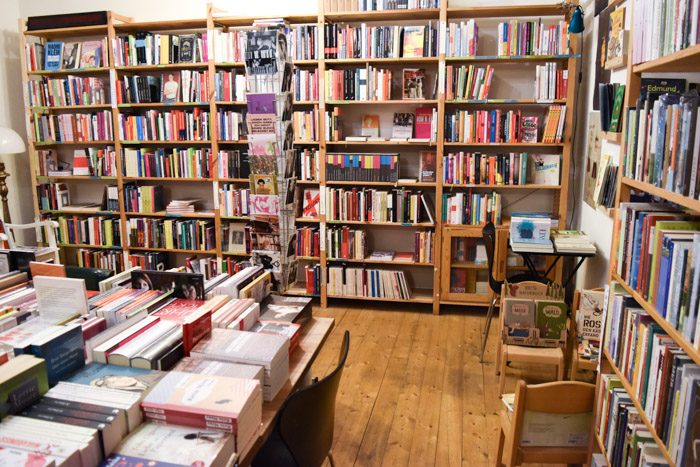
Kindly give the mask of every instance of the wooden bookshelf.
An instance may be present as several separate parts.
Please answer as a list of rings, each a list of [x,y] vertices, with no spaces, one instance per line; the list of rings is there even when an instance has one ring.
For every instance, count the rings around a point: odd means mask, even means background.
[[[639,64],[632,64],[632,48],[635,44],[633,36],[640,33],[632,28],[629,33],[629,55],[626,65],[626,91],[622,114],[622,129],[620,133],[602,133],[601,138],[621,145],[628,131],[627,126],[626,109],[634,107],[639,96],[642,73],[700,71],[700,44],[662,57]],[[612,211],[614,215],[614,225],[611,243],[611,258],[615,258],[620,247],[619,241],[620,231],[620,203],[631,201],[633,192],[650,194],[662,201],[672,203],[689,213],[696,215],[700,214],[700,201],[662,188],[649,183],[619,175],[615,205]],[[629,285],[615,270],[615,261],[611,261],[609,272],[609,282],[618,284],[624,292],[633,298],[648,315],[696,364],[700,364],[700,350],[679,331],[657,310],[655,306]],[[604,339],[606,334],[603,329],[600,373],[613,373],[619,378],[625,390],[639,413],[642,420],[669,466],[674,467],[676,464],[663,441],[656,432],[643,407],[635,396],[635,390],[607,351]],[[607,457],[604,444],[597,437],[597,427],[593,427],[596,441],[591,442],[590,452],[602,452]],[[610,0],[608,5],[616,7],[622,4],[623,0]],[[633,7],[628,1],[626,14],[630,14]],[[597,379],[598,389],[596,393],[600,392],[600,378]],[[600,406],[597,401],[596,407]]]
[[[372,235],[411,235],[420,228],[434,231],[434,261],[430,263],[327,259],[324,247],[318,257],[298,257],[304,264],[319,263],[322,271],[320,301],[325,307],[330,299],[366,300],[359,297],[337,297],[327,295],[326,272],[330,264],[351,263],[358,265],[395,267],[410,274],[421,274],[422,281],[413,285],[412,302],[431,304],[433,313],[439,313],[441,304],[483,305],[488,301],[485,295],[456,299],[443,295],[444,268],[449,268],[440,253],[444,245],[442,238],[448,229],[463,228],[473,233],[481,230],[479,226],[445,226],[441,219],[442,194],[467,190],[485,190],[526,195],[537,190],[552,196],[552,212],[564,221],[567,217],[568,174],[571,155],[571,135],[575,82],[571,78],[567,98],[547,101],[526,98],[446,101],[444,89],[446,64],[488,63],[532,71],[533,64],[555,62],[574,76],[580,59],[576,38],[572,37],[572,53],[563,55],[503,56],[483,54],[471,57],[447,57],[440,49],[444,43],[445,25],[462,19],[479,18],[561,17],[564,13],[559,5],[502,6],[493,1],[493,6],[451,7],[443,0],[441,8],[410,10],[324,12],[322,2],[317,14],[284,17],[292,25],[317,25],[318,55],[316,59],[296,60],[293,65],[318,73],[319,100],[295,101],[297,109],[307,110],[316,105],[319,113],[318,141],[294,141],[298,147],[318,148],[320,161],[325,161],[327,152],[399,152],[409,157],[423,150],[435,151],[437,157],[436,182],[373,182],[328,180],[322,162],[318,180],[298,181],[298,203],[304,187],[318,187],[322,194],[329,187],[372,187],[389,190],[395,187],[414,188],[428,193],[435,203],[434,223],[403,224],[390,222],[374,223],[329,221],[322,211],[318,219],[296,218],[297,226],[318,226],[323,233],[327,227],[365,225]],[[223,251],[221,235],[222,229],[226,224],[249,222],[248,216],[221,216],[218,204],[218,189],[224,182],[247,187],[249,179],[218,177],[217,170],[207,178],[141,177],[125,177],[120,156],[122,148],[209,148],[214,155],[221,149],[239,149],[249,143],[246,139],[227,141],[218,139],[217,112],[220,108],[237,110],[246,105],[245,101],[216,101],[213,94],[216,72],[222,70],[243,71],[244,62],[217,62],[211,52],[207,62],[147,65],[115,66],[113,40],[119,35],[147,31],[176,34],[250,27],[256,18],[215,16],[213,6],[209,5],[203,18],[160,21],[138,21],[110,12],[107,26],[26,32],[26,21],[20,21],[20,45],[25,93],[27,80],[39,77],[63,77],[67,75],[99,76],[109,80],[111,89],[123,76],[158,74],[168,71],[192,70],[209,71],[211,100],[202,102],[119,104],[115,102],[95,106],[43,107],[27,108],[27,133],[33,135],[32,114],[75,111],[112,110],[114,140],[101,141],[33,144],[30,149],[32,174],[38,174],[36,150],[55,149],[67,153],[76,148],[112,145],[117,155],[117,177],[33,177],[34,182],[64,181],[81,190],[88,180],[92,189],[100,183],[118,185],[120,210],[111,212],[65,211],[35,211],[36,218],[46,215],[111,215],[120,217],[122,239],[126,244],[127,222],[134,217],[154,218],[213,219],[216,231],[216,248],[208,251],[123,247],[125,265],[130,252],[169,251],[179,254],[203,254],[216,256],[220,263],[231,256],[243,259],[251,255]],[[447,108],[470,108],[529,107],[537,111],[550,104],[568,104],[563,143],[445,143],[444,125],[438,124],[436,141],[326,141],[323,115],[335,105],[349,112],[368,111],[382,113],[406,107],[430,106],[437,109],[438,122],[444,122]],[[549,151],[562,155],[561,185],[450,185],[442,182],[443,157],[448,151],[471,151],[499,152],[524,151],[535,153]],[[433,24],[439,28],[439,54],[433,57],[324,59],[324,26],[329,23],[350,24],[393,25],[398,21],[404,24]],[[436,92],[431,99],[393,99],[381,101],[334,101],[325,97],[325,72],[326,68],[361,67],[422,68],[437,80]],[[211,118],[209,139],[178,141],[136,141],[119,139],[119,117],[126,114],[139,114],[148,110],[208,108]],[[103,36],[108,40],[109,65],[104,67],[70,70],[26,72],[24,45],[28,40],[79,39]],[[147,213],[126,212],[123,200],[123,189],[126,182],[162,184],[172,191],[172,198],[186,197],[190,190],[201,190],[211,186],[214,212],[185,214]],[[303,278],[293,285],[290,293],[306,295]],[[505,269],[505,255],[497,258],[498,268]],[[505,218],[499,231],[508,227],[508,222]],[[39,206],[34,192],[34,205]]]

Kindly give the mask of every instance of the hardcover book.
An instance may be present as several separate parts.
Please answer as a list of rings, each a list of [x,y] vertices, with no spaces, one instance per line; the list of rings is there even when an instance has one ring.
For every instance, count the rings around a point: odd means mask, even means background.
[[[536,143],[538,140],[538,117],[534,116],[523,116],[521,120],[521,138],[522,142],[527,143]]]
[[[61,69],[62,62],[63,48],[63,42],[47,42],[45,45],[45,50],[44,69],[50,71],[56,71]]]
[[[361,136],[366,137],[379,137],[379,116],[374,114],[369,115],[363,115],[362,120]]]
[[[530,299],[526,299],[507,297],[503,299],[504,307],[504,324],[507,330],[508,336],[528,337],[531,329],[535,328],[536,322],[536,315],[535,302]]]
[[[403,69],[402,94],[402,99],[425,99],[424,92],[425,69],[410,68],[408,69]]]
[[[30,355],[19,355],[3,365],[0,374],[0,419],[8,414],[17,413],[32,404],[48,391],[49,387],[46,366],[44,360]]]
[[[63,47],[63,51],[62,66],[63,69],[75,69],[79,67],[80,63],[80,54],[81,42],[66,42]]]
[[[393,119],[392,138],[406,140],[413,137],[413,131],[415,116],[413,113],[394,113]]]
[[[537,310],[536,325],[540,333],[540,338],[549,339],[565,339],[566,333],[567,307],[565,303],[557,301],[545,300],[535,300]]]
[[[553,186],[559,185],[560,181],[560,170],[561,164],[560,155],[556,154],[532,154],[530,157],[530,163],[527,164],[527,181],[533,184]]]
[[[433,108],[429,107],[420,107],[416,109],[415,120],[415,138],[430,140],[432,139],[432,128]]]
[[[103,65],[101,60],[102,54],[102,43],[99,41],[86,41],[82,43],[80,58],[80,68],[86,68],[99,67]]]
[[[308,188],[303,190],[302,211],[302,218],[317,219],[319,218],[320,199],[320,193],[319,189],[315,188]]]
[[[610,117],[609,132],[618,132],[620,129],[620,125],[621,111],[623,103],[626,85],[620,84],[615,90],[614,101]]]
[[[410,58],[423,57],[425,30],[424,26],[405,26],[403,34],[403,51],[402,58]]]
[[[195,48],[196,36],[193,34],[186,35],[179,35],[179,63],[191,63],[195,61]]]
[[[174,104],[180,100],[180,73],[176,71],[162,74],[161,85],[161,102],[165,104]]]
[[[419,182],[436,182],[436,165],[437,159],[435,151],[423,151],[420,153],[419,168]]]

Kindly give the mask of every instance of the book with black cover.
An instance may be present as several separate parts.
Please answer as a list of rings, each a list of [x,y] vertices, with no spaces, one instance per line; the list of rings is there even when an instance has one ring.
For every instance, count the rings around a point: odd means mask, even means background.
[[[139,289],[144,289],[167,291],[174,290],[174,297],[181,298],[199,300],[204,300],[204,276],[201,274],[166,271],[139,270],[131,272],[132,288]]]
[[[102,25],[107,25],[108,21],[108,11],[96,11],[92,12],[87,12],[52,15],[32,16],[27,19],[27,30],[30,31],[45,29],[54,29],[89,26]]]

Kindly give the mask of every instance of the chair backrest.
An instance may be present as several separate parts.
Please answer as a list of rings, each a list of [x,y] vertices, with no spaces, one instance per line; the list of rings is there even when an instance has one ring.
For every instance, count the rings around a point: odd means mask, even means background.
[[[550,414],[561,417],[562,421],[572,415],[579,414],[584,415],[593,413],[594,405],[595,385],[587,383],[572,381],[560,381],[535,385],[527,385],[524,380],[519,380],[516,387],[512,428],[512,456],[517,456],[518,451],[522,448],[549,450],[548,458],[557,463],[580,463],[576,461],[569,461],[567,449],[571,451],[570,455],[580,456],[582,451],[587,451],[587,446],[558,446],[554,447],[522,446],[523,430],[525,426],[525,419],[528,412],[536,412],[542,414]],[[584,428],[583,436],[589,435],[590,422]],[[523,462],[533,462],[530,460],[523,460]]]
[[[4,224],[5,232],[0,235],[0,239],[7,242],[9,248],[14,248],[18,246],[16,236],[17,231],[35,229],[36,238],[44,238],[48,244],[49,248],[53,249],[54,253],[54,260],[55,264],[60,264],[59,251],[57,244],[57,236],[56,232],[59,226],[58,222],[51,220],[46,220],[23,224],[12,224],[8,223]]]
[[[495,279],[493,273],[493,268],[495,252],[496,236],[496,230],[493,222],[489,222],[482,228],[482,235],[486,252],[487,258],[489,278],[489,285],[494,294],[500,294],[501,288],[503,282]]]
[[[280,414],[279,423],[280,434],[287,445],[299,466],[310,467],[321,466],[330,452],[333,441],[335,404],[337,392],[349,350],[350,335],[347,329],[344,334],[337,367],[329,374],[321,380],[306,387],[289,396]]]

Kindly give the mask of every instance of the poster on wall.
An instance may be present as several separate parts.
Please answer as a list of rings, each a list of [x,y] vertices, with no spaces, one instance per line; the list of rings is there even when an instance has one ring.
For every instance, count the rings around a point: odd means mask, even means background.
[[[602,141],[600,137],[600,112],[595,111],[589,112],[588,121],[587,148],[585,168],[584,189],[583,200],[590,206],[595,208],[597,203],[595,202],[594,195],[595,187],[598,176]]]

